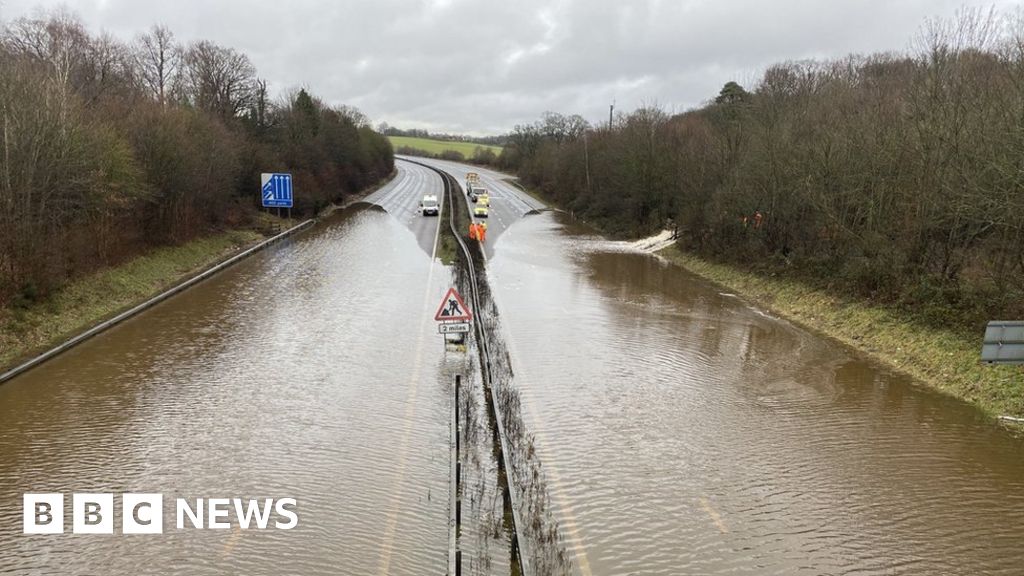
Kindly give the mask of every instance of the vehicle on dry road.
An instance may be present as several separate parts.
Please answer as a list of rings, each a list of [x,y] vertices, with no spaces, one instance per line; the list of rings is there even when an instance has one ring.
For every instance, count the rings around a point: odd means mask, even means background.
[[[421,211],[424,216],[430,215],[437,216],[439,213],[439,203],[436,195],[424,195],[420,205]]]

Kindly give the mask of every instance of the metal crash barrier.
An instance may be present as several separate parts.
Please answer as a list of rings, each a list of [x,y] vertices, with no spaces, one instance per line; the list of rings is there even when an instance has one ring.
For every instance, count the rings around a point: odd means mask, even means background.
[[[1024,321],[992,321],[987,325],[982,348],[982,361],[991,364],[1024,364]]]

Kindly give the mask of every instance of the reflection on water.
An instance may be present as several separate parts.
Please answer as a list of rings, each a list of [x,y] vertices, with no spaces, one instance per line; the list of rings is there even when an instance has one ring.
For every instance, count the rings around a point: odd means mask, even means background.
[[[505,323],[528,424],[533,428],[566,539],[583,574],[978,574],[1019,574],[1024,560],[1024,442],[995,427],[969,406],[923,389],[860,358],[843,347],[761,313],[739,299],[652,256],[632,253],[617,245],[566,231],[553,214],[527,218],[500,240],[491,267],[492,283]]]
[[[432,322],[422,322],[449,280],[447,271],[429,262],[410,232],[381,211],[356,210],[248,260],[0,388],[0,572],[104,574],[165,573],[170,567],[193,574],[437,574],[444,572],[447,547],[449,392],[436,384],[443,356]],[[29,537],[21,535],[22,492],[64,492],[69,507],[72,492],[159,492],[171,497],[297,498],[300,527],[293,530],[175,530],[173,506],[165,510],[165,535],[153,536],[70,535],[70,511],[63,536]]]

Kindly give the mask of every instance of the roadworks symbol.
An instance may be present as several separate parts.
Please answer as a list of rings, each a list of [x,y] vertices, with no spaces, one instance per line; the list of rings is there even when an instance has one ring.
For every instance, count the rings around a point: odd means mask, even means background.
[[[449,288],[440,305],[435,316],[435,321],[471,321],[472,315],[461,296],[455,288]]]

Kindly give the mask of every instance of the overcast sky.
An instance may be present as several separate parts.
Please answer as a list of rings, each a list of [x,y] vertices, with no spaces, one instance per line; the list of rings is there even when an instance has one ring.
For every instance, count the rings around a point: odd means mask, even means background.
[[[683,111],[713,97],[727,80],[751,84],[765,66],[780,61],[906,49],[926,18],[953,16],[961,6],[1012,7],[1020,2],[956,0],[508,0],[184,0],[164,1],[116,0],[0,0],[0,17],[7,21],[38,9],[64,5],[82,18],[92,32],[106,31],[126,40],[155,23],[167,24],[183,42],[204,38],[246,52],[276,93],[303,86],[330,103],[356,105],[376,123],[462,133],[497,134],[536,119],[546,110],[581,114],[593,122],[607,117],[608,106],[614,99],[617,110],[629,110],[645,103],[656,103],[673,111]]]

